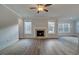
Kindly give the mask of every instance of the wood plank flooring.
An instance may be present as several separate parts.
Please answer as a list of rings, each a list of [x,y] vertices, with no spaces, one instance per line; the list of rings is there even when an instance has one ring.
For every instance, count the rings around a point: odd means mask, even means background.
[[[73,55],[77,53],[77,50],[73,49],[68,46],[64,45],[60,40],[56,39],[24,39],[20,40],[14,44],[0,51],[0,54],[3,55]],[[73,47],[72,44],[71,46]]]

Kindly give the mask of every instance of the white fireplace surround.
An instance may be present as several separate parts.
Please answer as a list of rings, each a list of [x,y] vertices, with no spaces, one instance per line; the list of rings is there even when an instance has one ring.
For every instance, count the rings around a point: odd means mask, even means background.
[[[45,27],[37,27],[33,30],[35,30],[34,33],[34,37],[37,38],[47,38],[47,28]],[[37,33],[38,30],[40,30],[44,31],[44,36],[40,37],[42,36],[38,37],[36,33]]]

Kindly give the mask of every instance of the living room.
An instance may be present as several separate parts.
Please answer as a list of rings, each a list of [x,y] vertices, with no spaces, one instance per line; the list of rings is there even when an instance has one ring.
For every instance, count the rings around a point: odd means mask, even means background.
[[[0,49],[1,51],[0,51],[0,54],[25,54],[28,55],[29,54],[30,55],[30,54],[33,54],[33,55],[36,54],[36,55],[40,55],[41,54],[42,55],[42,54],[45,55],[45,54],[50,55],[51,54],[51,55],[54,55],[56,54],[59,55],[59,54],[66,54],[66,55],[70,55],[70,54],[79,54],[78,49],[79,49],[78,45],[79,46],[79,43],[78,40],[79,40],[79,18],[78,15],[79,15],[79,12],[78,12],[79,11],[79,5],[73,5],[72,3],[70,6],[69,4],[46,4],[46,5],[43,4],[3,4],[3,5],[2,4],[0,5]],[[45,43],[45,45],[48,44],[46,47],[50,47],[53,44],[53,45],[56,45],[57,44],[57,46],[54,47],[56,51],[58,51],[58,52],[56,52],[54,50],[49,50],[49,48],[44,48],[43,44]],[[38,6],[39,7],[40,5],[43,6],[46,9],[46,11],[43,10],[43,11],[41,11],[38,9],[36,8]],[[64,53],[60,51],[61,49],[60,49],[60,45],[64,45],[65,47],[64,48],[62,47],[62,50],[64,51]],[[26,49],[26,47],[28,48],[29,45],[33,45],[34,44],[34,47],[30,48],[28,50]],[[63,50],[64,49],[67,47],[69,50]],[[61,42],[61,44],[57,43],[58,41]],[[26,49],[27,50],[26,53],[24,49]],[[59,45],[59,49],[57,50],[56,49],[58,48]],[[44,51],[44,49],[46,50],[47,49],[47,51]],[[41,48],[43,46],[44,49]],[[32,9],[32,7],[35,9]],[[20,42],[20,43],[17,43],[17,42]],[[14,45],[13,48],[12,45]],[[32,42],[33,44],[31,44]],[[48,46],[50,44],[50,46]],[[9,47],[8,49],[7,47]],[[20,51],[19,49],[21,49]],[[23,51],[22,53],[21,51]],[[28,53],[27,51],[29,51]],[[43,50],[44,52],[42,52]],[[18,47],[21,46],[21,47]],[[49,52],[46,52],[49,51]],[[33,53],[30,53],[33,52]],[[47,10],[49,10],[47,11]],[[51,42],[49,43],[49,42]],[[18,44],[20,44],[18,45]],[[12,51],[14,51],[12,52]],[[46,7],[45,6],[46,6]],[[38,11],[39,10],[39,11]],[[33,41],[33,42],[32,41]],[[14,44],[15,44],[15,45]],[[11,46],[11,47],[10,46]],[[51,47],[52,48],[52,47]],[[32,50],[33,49],[33,50]],[[60,49],[60,50],[59,49]],[[30,51],[29,51],[30,50]],[[58,50],[59,50],[59,51]],[[72,51],[71,51],[72,50]],[[16,52],[17,51],[17,52]],[[70,52],[69,52],[70,51]],[[14,53],[15,52],[15,53]],[[60,53],[59,53],[60,52]]]

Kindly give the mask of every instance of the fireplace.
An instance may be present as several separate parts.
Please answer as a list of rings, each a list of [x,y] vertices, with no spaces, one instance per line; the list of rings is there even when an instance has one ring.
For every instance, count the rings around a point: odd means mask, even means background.
[[[44,30],[37,30],[36,34],[38,38],[39,37],[44,37]]]
[[[47,38],[47,28],[45,27],[35,27],[35,38]]]

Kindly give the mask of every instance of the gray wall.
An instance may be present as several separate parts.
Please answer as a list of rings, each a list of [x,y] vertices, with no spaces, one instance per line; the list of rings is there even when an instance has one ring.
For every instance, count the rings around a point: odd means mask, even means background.
[[[2,49],[14,43],[18,40],[18,25],[12,25],[12,26],[0,29],[0,49]]]
[[[9,10],[1,5],[0,6],[0,50],[14,43],[18,40],[18,23],[17,16]]]
[[[75,23],[74,20],[67,19],[63,20],[65,19],[59,19],[55,17],[44,17],[40,16],[42,17],[38,16],[40,17],[32,17],[28,19],[27,18],[23,20],[22,18],[22,21],[31,21],[32,23],[32,34],[27,34],[21,33],[25,35],[23,35],[25,39],[26,38],[31,38],[35,37],[35,29],[40,27],[41,28],[46,28],[47,34],[46,33],[48,39],[49,38],[55,38],[62,35],[75,35],[76,34],[75,31],[75,27],[74,29],[75,25],[74,27]],[[69,33],[58,33],[58,28],[57,30],[58,26],[57,27],[58,23],[62,23],[63,22],[71,23],[71,32]],[[52,21],[56,22],[55,32],[57,33],[53,34],[48,34],[48,21]],[[22,23],[19,24],[22,25],[23,24],[23,28],[24,27],[24,23]],[[24,32],[24,28],[23,29],[22,28],[19,29],[22,29],[22,30],[19,31],[22,31]],[[20,33],[20,35],[21,35],[21,34]]]

